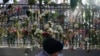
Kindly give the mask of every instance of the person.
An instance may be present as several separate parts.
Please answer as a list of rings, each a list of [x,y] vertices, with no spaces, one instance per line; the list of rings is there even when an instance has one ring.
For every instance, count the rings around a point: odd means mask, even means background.
[[[63,56],[63,54],[61,54],[61,52],[63,49],[63,44],[59,41],[52,38],[46,38],[45,40],[44,38],[43,45],[43,50],[35,56]]]

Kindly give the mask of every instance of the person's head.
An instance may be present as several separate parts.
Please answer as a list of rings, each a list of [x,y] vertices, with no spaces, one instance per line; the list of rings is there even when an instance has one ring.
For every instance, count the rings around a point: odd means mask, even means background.
[[[47,52],[49,55],[54,56],[58,56],[59,52],[61,52],[63,49],[63,44],[59,41],[56,40],[52,38],[48,38],[44,40],[43,43],[43,50]]]

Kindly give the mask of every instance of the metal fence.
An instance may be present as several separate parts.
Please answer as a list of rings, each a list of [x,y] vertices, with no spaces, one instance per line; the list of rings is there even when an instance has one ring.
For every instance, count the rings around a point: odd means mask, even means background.
[[[53,32],[52,36],[54,36],[54,38],[62,42],[66,48],[69,47],[77,48],[94,49],[99,49],[100,47],[100,17],[97,16],[100,15],[98,12],[100,11],[95,11],[92,9],[88,8],[88,11],[87,9],[83,9],[85,10],[79,12],[78,15],[81,12],[81,15],[79,15],[74,19],[71,18],[73,17],[69,15],[74,12],[70,12],[71,8],[70,9],[70,5],[64,4],[56,4],[58,5],[53,4],[45,5],[41,5],[41,6],[37,4],[35,5],[19,4],[10,4],[12,5],[6,4],[8,5],[2,5],[2,7],[0,9],[0,40],[1,46],[16,47],[26,47],[24,48],[31,46],[29,47],[38,46],[42,44],[41,42],[43,39],[43,35],[42,37],[40,33],[39,35],[40,30],[45,31],[44,26],[46,24],[52,24],[53,22],[53,26],[51,28],[57,32]],[[32,33],[32,31],[35,25],[37,29],[40,29],[37,34],[35,31],[36,34]],[[92,14],[90,15],[86,15],[88,20],[84,17],[84,13],[83,11],[89,12]]]

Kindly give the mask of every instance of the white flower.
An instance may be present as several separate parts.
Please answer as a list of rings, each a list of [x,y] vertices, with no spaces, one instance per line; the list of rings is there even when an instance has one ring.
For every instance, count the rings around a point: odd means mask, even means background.
[[[34,31],[34,35],[38,34],[40,29],[37,28],[35,32]]]
[[[54,30],[54,33],[60,33],[56,30]]]
[[[48,21],[48,23],[51,23],[51,21]]]
[[[53,25],[55,24],[51,21],[49,21],[47,22],[51,24],[51,27],[55,26]]]
[[[43,30],[40,30],[39,33],[43,33]]]
[[[44,27],[44,29],[48,29],[49,28],[49,24],[45,24]]]
[[[63,29],[59,24],[57,30],[61,33],[63,33]]]
[[[53,29],[51,28],[48,29],[49,32],[53,32]]]
[[[89,41],[89,38],[87,37],[86,36],[85,41]]]
[[[69,31],[73,32],[73,29],[69,29]]]
[[[36,23],[35,21],[33,25],[38,25],[37,21]]]
[[[57,13],[55,11],[51,11],[53,13]]]
[[[76,23],[75,25],[74,23],[74,27],[77,28],[80,26]]]
[[[35,12],[31,9],[28,10],[32,13],[33,13]]]

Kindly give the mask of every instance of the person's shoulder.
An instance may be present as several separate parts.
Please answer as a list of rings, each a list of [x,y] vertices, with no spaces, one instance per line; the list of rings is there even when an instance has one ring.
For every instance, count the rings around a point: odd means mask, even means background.
[[[39,52],[36,56],[44,56],[46,55],[42,52],[44,51]]]

